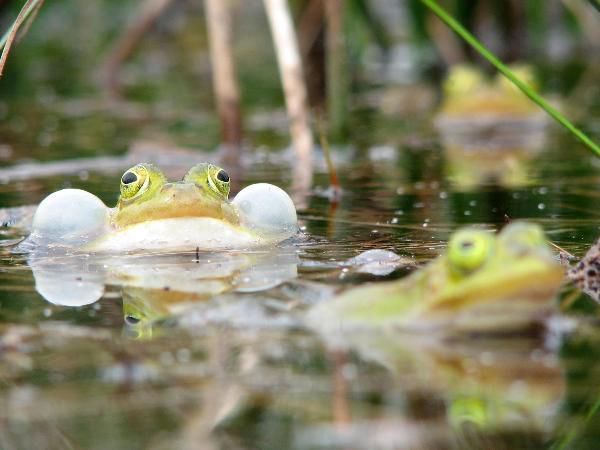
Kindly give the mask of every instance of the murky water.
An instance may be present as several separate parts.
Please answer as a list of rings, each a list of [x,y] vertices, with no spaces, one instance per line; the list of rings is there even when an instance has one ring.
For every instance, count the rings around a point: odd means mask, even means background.
[[[350,352],[328,350],[328,343],[303,325],[303,312],[340,290],[364,282],[399,278],[442,252],[450,232],[467,223],[499,228],[509,219],[529,219],[542,225],[551,241],[580,257],[599,234],[600,161],[557,128],[551,128],[539,149],[504,151],[505,159],[491,163],[485,151],[451,149],[438,140],[427,118],[412,128],[364,136],[359,149],[338,149],[335,154],[344,192],[339,204],[331,204],[325,193],[329,179],[319,163],[312,192],[294,192],[299,205],[300,235],[274,250],[223,254],[198,253],[96,257],[37,258],[14,251],[14,243],[26,233],[14,227],[3,227],[0,259],[0,448],[170,449],[175,448],[495,448],[598,448],[600,441],[598,347],[600,332],[592,320],[598,317],[597,305],[582,295],[571,305],[569,315],[586,314],[588,318],[573,334],[538,339],[519,337],[490,340],[473,338],[454,343],[424,341],[413,336],[368,334],[348,337]],[[38,203],[47,193],[67,185],[92,191],[111,205],[116,201],[120,173],[132,162],[128,158],[68,169],[64,175],[28,167],[32,177],[17,177],[14,172],[2,172],[1,206],[13,207]],[[243,185],[264,180],[293,191],[289,158],[265,150],[243,170]],[[371,249],[391,250],[401,257],[373,267],[351,258]],[[60,156],[90,156],[79,148],[78,134],[59,138],[73,146]],[[177,176],[195,161],[183,159],[171,172]],[[19,145],[12,143],[17,154],[8,158],[11,165],[19,161]]]

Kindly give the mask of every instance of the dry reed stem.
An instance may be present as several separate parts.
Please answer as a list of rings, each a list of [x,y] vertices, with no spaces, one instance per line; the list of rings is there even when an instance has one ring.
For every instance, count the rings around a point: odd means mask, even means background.
[[[290,134],[296,157],[296,163],[294,167],[294,177],[295,187],[301,190],[309,190],[312,180],[312,161],[313,139],[312,132],[310,127],[306,85],[303,76],[302,66],[298,44],[289,8],[286,0],[263,0],[269,21],[274,43],[285,96],[286,106],[290,124]]]
[[[224,150],[223,161],[228,166],[238,166],[242,141],[242,125],[239,90],[236,76],[232,42],[232,24],[231,9],[232,5],[230,0],[205,0],[206,19],[208,27],[212,69],[213,86],[221,128],[222,141]]]

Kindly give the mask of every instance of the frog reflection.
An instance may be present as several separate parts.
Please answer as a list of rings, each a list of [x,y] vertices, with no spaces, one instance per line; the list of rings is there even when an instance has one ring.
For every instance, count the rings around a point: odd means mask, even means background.
[[[364,330],[346,335],[344,344],[334,343],[336,356],[343,351],[356,355],[358,371],[373,372],[372,363],[386,369],[387,374],[378,379],[381,387],[373,386],[368,394],[390,399],[390,403],[383,406],[374,423],[409,423],[416,416],[413,429],[416,434],[411,437],[409,448],[440,448],[440,442],[458,441],[457,448],[513,448],[504,439],[525,438],[530,445],[555,426],[559,418],[566,391],[566,381],[556,355],[550,350],[544,349],[542,340],[522,337],[465,339],[443,341],[390,329],[386,330]],[[336,399],[338,408],[354,411],[351,405],[339,406],[341,402],[355,402],[356,395],[348,395],[344,400]],[[429,422],[439,440],[433,444],[427,430]],[[428,408],[419,407],[423,399],[427,399]],[[394,448],[404,448],[399,442]],[[376,434],[379,427],[374,427],[372,432]],[[351,421],[360,420],[358,415]],[[403,443],[401,435],[396,438]]]
[[[530,185],[534,179],[532,175],[534,167],[532,162],[539,153],[539,149],[508,148],[498,149],[492,151],[484,149],[468,149],[457,147],[445,146],[445,168],[446,176],[457,189],[471,191],[482,185],[492,185],[507,188],[515,188]]]
[[[201,252],[189,254],[161,255],[132,255],[116,257],[89,257],[81,255],[30,258],[28,262],[34,275],[36,289],[44,299],[51,303],[66,306],[82,306],[96,302],[104,295],[106,286],[121,287],[126,324],[139,336],[150,337],[153,322],[179,312],[194,304],[227,292],[241,293],[265,290],[276,286],[297,276],[297,254],[292,246],[269,251],[257,251],[249,253],[229,252]]]

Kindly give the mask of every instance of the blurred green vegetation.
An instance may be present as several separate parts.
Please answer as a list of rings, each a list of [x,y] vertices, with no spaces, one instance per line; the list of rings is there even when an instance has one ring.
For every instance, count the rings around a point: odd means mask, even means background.
[[[100,0],[76,4],[63,0],[46,2],[28,32],[13,48],[0,84],[0,118],[24,114],[34,108],[53,109],[60,100],[78,98],[105,99],[101,81],[107,57],[126,28],[139,15],[140,1],[124,0]],[[388,0],[375,3],[364,0],[350,0],[343,3],[344,77],[348,92],[346,127],[350,140],[362,138],[352,124],[366,122],[364,95],[376,88],[439,82],[448,64],[464,60],[475,62],[492,71],[490,67],[428,11],[420,0]],[[214,113],[206,25],[201,1],[175,1],[142,38],[139,45],[118,72],[124,99],[150,107],[153,120],[161,120],[162,129],[183,137],[181,142],[213,148],[218,144],[218,128]],[[448,0],[439,2],[505,61],[525,60],[539,67],[543,89],[563,94],[572,92],[594,61],[589,51],[599,44],[593,40],[597,33],[584,19],[586,14],[595,13],[591,3],[554,0],[507,1],[503,0]],[[285,141],[247,125],[252,112],[283,108],[283,96],[270,34],[262,2],[236,2],[234,12],[235,54],[247,129],[255,144],[285,145]],[[327,89],[326,70],[326,19],[321,0],[294,0],[290,2],[297,26],[312,107],[324,107]],[[6,30],[18,14],[22,1],[0,1],[0,28]],[[597,102],[598,96],[584,95],[585,101]],[[314,13],[314,2],[321,3],[320,12]],[[0,128],[0,137],[11,132]],[[200,119],[190,112],[206,114]],[[592,103],[592,113],[600,108]]]

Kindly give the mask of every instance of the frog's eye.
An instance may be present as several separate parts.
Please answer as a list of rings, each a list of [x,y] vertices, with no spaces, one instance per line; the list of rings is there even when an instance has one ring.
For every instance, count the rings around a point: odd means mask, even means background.
[[[230,189],[230,178],[227,172],[219,167],[210,165],[208,171],[208,181],[209,187],[225,198],[228,198],[229,193]]]
[[[131,199],[147,188],[149,181],[149,177],[147,169],[142,165],[138,165],[126,171],[121,178],[120,192],[123,199]]]
[[[490,255],[493,249],[494,239],[492,235],[484,231],[480,230],[467,229],[459,231],[451,238],[448,247],[448,258],[451,268],[462,274],[468,274],[478,269],[483,265]]]
[[[216,177],[219,181],[227,183],[230,179],[228,173],[221,169],[217,174]]]
[[[450,71],[443,85],[445,93],[450,96],[466,95],[485,82],[482,75],[477,68],[466,65],[455,65]]]
[[[124,320],[127,325],[134,326],[138,324],[141,320],[141,319],[132,315],[125,315]]]
[[[485,426],[488,422],[488,407],[480,397],[459,397],[450,404],[450,419],[452,423],[458,426],[463,426],[469,424],[477,426]]]
[[[122,183],[127,185],[135,182],[139,179],[138,178],[136,174],[132,172],[126,172],[121,179]]]

